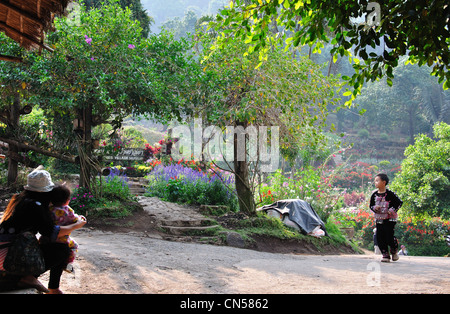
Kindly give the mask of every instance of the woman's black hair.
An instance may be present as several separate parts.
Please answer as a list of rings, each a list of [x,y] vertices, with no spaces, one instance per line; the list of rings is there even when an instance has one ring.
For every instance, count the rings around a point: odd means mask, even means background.
[[[9,219],[13,214],[17,205],[18,205],[25,199],[30,199],[38,202],[47,209],[51,200],[52,192],[39,192],[24,190],[19,194],[15,194],[11,199],[6,208],[0,221],[0,223]]]
[[[386,182],[386,185],[388,185],[389,181],[389,179],[387,175],[383,173],[379,173],[381,174],[377,174],[376,177],[379,177],[381,180]]]

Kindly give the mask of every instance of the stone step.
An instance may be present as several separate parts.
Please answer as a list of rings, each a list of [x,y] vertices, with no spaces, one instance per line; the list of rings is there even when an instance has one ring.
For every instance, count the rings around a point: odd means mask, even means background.
[[[146,187],[142,185],[138,185],[133,184],[129,185],[129,190],[131,194],[138,194],[142,195],[146,193]]]
[[[134,189],[130,188],[129,190],[131,194],[145,194],[146,192],[146,190],[142,188],[141,189],[133,188]]]
[[[180,236],[174,235],[166,234],[161,236],[161,239],[168,241],[179,242],[191,242],[207,244],[211,244],[218,245],[222,244],[222,241],[220,237],[214,236]]]
[[[171,234],[169,235],[186,236],[212,236],[216,234],[220,229],[219,225],[208,226],[194,227],[189,227],[167,226],[162,226],[161,224],[160,228],[166,233]]]
[[[214,225],[216,223],[212,220],[208,219],[191,219],[189,220],[185,219],[182,219],[178,220],[164,220],[160,222],[162,227],[205,227]]]

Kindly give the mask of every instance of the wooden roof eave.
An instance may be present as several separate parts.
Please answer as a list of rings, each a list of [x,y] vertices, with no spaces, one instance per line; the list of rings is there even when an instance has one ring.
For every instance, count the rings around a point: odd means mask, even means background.
[[[38,46],[51,52],[55,51],[54,50],[46,45],[36,40],[32,37],[17,30],[11,27],[5,23],[4,22],[0,22],[0,28],[2,28],[12,33],[16,36],[20,38],[24,38],[29,41]]]
[[[7,8],[5,9],[10,10],[18,14],[23,17],[24,17],[33,22],[39,25],[43,30],[44,26],[44,22],[40,19],[19,8],[18,8],[13,5],[9,3],[6,3],[0,2],[0,7]]]
[[[52,52],[55,51],[44,43],[44,32],[52,29],[53,19],[54,15],[64,15],[67,7],[71,0],[0,0],[0,30],[15,41],[21,46],[28,50],[38,48],[47,50]],[[22,62],[21,58],[3,55],[0,55],[0,60],[18,62]]]

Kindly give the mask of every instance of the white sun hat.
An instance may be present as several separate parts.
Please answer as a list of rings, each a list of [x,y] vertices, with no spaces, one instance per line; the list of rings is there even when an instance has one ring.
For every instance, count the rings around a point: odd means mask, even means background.
[[[45,170],[43,170],[43,166],[39,166],[30,173],[27,177],[27,185],[23,187],[25,190],[37,192],[50,192],[54,188],[55,184],[53,183],[49,172]]]

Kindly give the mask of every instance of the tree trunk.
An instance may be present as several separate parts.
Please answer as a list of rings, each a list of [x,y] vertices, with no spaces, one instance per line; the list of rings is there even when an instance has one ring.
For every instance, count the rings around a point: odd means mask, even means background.
[[[239,136],[235,132],[234,137],[234,153],[235,183],[239,204],[240,211],[245,213],[250,216],[256,215],[256,206],[254,200],[253,193],[250,186],[249,177],[249,171],[247,161],[247,155],[244,150],[243,158],[238,158],[238,146]],[[243,139],[244,141],[244,148],[248,147],[247,146],[247,135],[244,135]],[[239,122],[235,125],[246,128],[247,124]]]
[[[17,183],[18,171],[18,161],[12,157],[15,155],[17,155],[19,150],[17,145],[9,143],[8,152],[9,157],[8,158],[8,170],[7,185],[11,187],[16,187]],[[11,128],[11,132],[14,133],[18,126],[19,122],[20,112],[19,114],[20,108],[20,97],[18,93],[15,93],[14,100],[13,104],[10,109],[9,122],[9,127]]]
[[[91,189],[91,179],[93,171],[92,162],[92,147],[91,143],[92,115],[92,106],[90,103],[87,107],[82,110],[82,117],[84,126],[83,131],[81,138],[81,141],[79,141],[79,146],[78,148],[80,160],[80,173],[79,186]]]

